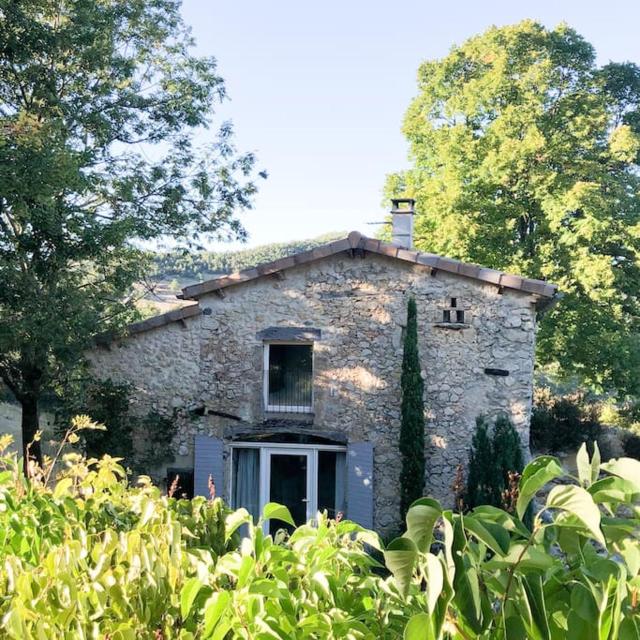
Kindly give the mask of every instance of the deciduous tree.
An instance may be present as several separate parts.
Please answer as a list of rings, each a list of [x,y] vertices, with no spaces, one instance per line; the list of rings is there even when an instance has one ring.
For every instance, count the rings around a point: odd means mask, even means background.
[[[596,65],[594,48],[566,24],[550,30],[530,20],[512,26],[493,28],[452,49],[444,59],[426,62],[418,70],[419,93],[407,111],[403,129],[410,143],[411,169],[387,178],[389,193],[417,198],[416,243],[418,248],[557,283],[565,296],[542,320],[538,344],[539,363],[554,365],[561,373],[578,374],[593,386],[633,394],[640,392],[640,202],[640,67],[631,63]]]
[[[212,120],[213,107],[226,93],[214,59],[197,57],[192,52],[193,40],[181,18],[179,0],[31,0],[27,2],[0,0],[0,376],[23,406],[23,445],[31,441],[38,427],[38,402],[43,391],[57,384],[80,359],[93,334],[126,322],[132,315],[131,285],[146,271],[140,245],[169,235],[176,243],[216,234],[243,235],[233,211],[249,206],[254,192],[253,155],[235,153],[230,125],[223,123],[205,148],[194,145],[194,134],[204,135]],[[39,457],[37,442],[32,452]]]

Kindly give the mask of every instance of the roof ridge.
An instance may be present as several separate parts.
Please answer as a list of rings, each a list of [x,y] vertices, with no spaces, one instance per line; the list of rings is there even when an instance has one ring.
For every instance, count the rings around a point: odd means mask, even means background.
[[[378,239],[370,238],[357,231],[351,231],[347,237],[296,253],[229,274],[184,287],[178,298],[196,300],[203,295],[266,275],[270,275],[289,268],[317,260],[346,251],[359,249],[428,267],[433,271],[444,271],[495,285],[501,288],[513,289],[553,299],[557,292],[557,286],[542,280],[532,279],[431,253],[408,249]]]

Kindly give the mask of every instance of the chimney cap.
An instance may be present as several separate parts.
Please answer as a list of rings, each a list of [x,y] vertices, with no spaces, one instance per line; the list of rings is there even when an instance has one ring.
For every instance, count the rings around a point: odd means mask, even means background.
[[[391,198],[392,206],[392,213],[408,213],[413,214],[415,207],[415,199],[411,198]],[[402,207],[402,205],[406,205],[406,207]]]

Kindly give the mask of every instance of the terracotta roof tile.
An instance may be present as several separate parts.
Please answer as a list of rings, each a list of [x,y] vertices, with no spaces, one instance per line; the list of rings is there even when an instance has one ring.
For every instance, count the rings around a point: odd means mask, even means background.
[[[133,335],[144,332],[170,324],[179,321],[198,316],[203,312],[198,304],[191,304],[138,322],[132,323],[126,327],[124,336]],[[96,346],[107,345],[122,336],[109,332],[97,335],[94,339]]]
[[[423,265],[429,266],[436,269],[439,257],[433,254],[425,253],[419,253],[417,257],[417,263]]]
[[[317,247],[313,249],[286,257],[234,274],[217,278],[184,288],[181,297],[187,299],[197,299],[204,294],[295,266],[317,260],[358,247],[373,253],[429,267],[433,269],[455,274],[509,289],[518,290],[547,298],[554,298],[557,293],[557,286],[542,281],[524,278],[473,264],[462,262],[441,256],[409,250],[373,238],[369,238],[354,231],[345,238]]]

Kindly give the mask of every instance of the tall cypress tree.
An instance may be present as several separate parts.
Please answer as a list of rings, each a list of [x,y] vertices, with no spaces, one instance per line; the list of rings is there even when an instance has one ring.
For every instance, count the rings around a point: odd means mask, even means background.
[[[401,380],[401,390],[402,394],[401,411],[400,448],[402,463],[400,480],[401,490],[401,514],[403,519],[410,505],[423,495],[425,466],[424,445],[424,426],[423,382],[420,372],[417,329],[417,312],[415,300],[411,297],[408,302],[408,307]]]

